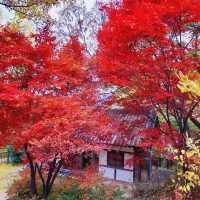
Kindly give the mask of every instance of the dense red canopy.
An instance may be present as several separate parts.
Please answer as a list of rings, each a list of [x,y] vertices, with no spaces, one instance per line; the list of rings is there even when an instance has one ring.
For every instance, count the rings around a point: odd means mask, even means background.
[[[90,149],[96,150],[94,144],[89,144],[80,137],[76,135],[81,131],[82,136],[86,135],[88,138],[98,134],[109,134],[108,128],[109,120],[104,113],[96,108],[96,95],[97,93],[95,84],[91,84],[90,76],[83,51],[84,47],[79,44],[77,37],[71,37],[71,40],[63,48],[57,49],[54,43],[54,39],[50,36],[47,27],[40,34],[33,36],[32,40],[19,33],[15,33],[6,28],[2,28],[0,34],[0,59],[1,73],[0,82],[1,92],[0,96],[1,108],[1,122],[0,126],[1,136],[1,145],[9,144],[13,144],[17,147],[21,147],[27,143],[32,151],[36,153],[37,159],[48,159],[58,153],[61,153],[67,160],[67,155],[76,151],[79,152]]]
[[[107,85],[116,85],[126,94],[121,102],[126,108],[134,110],[138,109],[138,105],[152,109],[162,118],[162,123],[159,130],[160,140],[156,136],[156,144],[163,144],[163,135],[167,136],[171,136],[171,143],[178,143],[173,134],[173,121],[177,124],[179,133],[185,134],[188,120],[199,103],[190,101],[189,96],[181,93],[177,86],[179,80],[177,75],[180,71],[184,74],[190,71],[199,70],[199,43],[200,1],[196,0],[125,0],[117,5],[104,7],[108,16],[107,21],[99,32],[98,35],[99,46],[97,54],[97,59],[100,63],[97,67],[97,72]],[[146,141],[148,143],[152,131],[150,131]],[[150,141],[148,145],[153,144]]]

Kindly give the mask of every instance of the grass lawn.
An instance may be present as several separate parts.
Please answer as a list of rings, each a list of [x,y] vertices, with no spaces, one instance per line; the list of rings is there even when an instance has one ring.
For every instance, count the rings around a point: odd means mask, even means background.
[[[10,184],[11,184],[14,179],[18,177],[17,172],[21,167],[21,165],[4,164],[0,164],[0,193],[5,193],[7,190]]]

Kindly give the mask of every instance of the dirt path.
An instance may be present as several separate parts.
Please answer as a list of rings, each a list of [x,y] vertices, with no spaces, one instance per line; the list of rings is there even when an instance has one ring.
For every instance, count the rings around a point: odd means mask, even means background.
[[[9,164],[0,164],[0,200],[6,200],[7,198],[7,193],[6,193],[9,187],[12,183],[13,180],[18,177],[19,170],[23,167],[21,166],[17,166]]]

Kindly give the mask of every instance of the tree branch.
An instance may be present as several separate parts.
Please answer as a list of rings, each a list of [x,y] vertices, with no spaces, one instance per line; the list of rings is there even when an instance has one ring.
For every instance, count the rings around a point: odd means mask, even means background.
[[[192,116],[191,115],[190,119],[194,124],[196,126],[200,129],[200,121],[199,121]]]
[[[183,127],[183,131],[186,131],[187,126],[187,122],[190,117],[192,114],[195,108],[196,108],[200,101],[200,99],[195,103],[194,104],[189,111],[183,122],[184,126]]]
[[[21,5],[17,4],[19,5],[13,4],[11,4],[0,2],[0,5],[2,5],[9,8],[13,9],[14,8],[29,8],[35,5],[38,5],[35,3],[30,4],[22,5],[24,4]]]

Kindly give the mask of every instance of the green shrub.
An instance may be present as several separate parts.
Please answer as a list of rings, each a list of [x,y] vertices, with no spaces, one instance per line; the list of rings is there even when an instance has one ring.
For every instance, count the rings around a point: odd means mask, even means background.
[[[6,150],[7,148],[8,154],[8,161],[14,164],[18,164],[21,163],[21,158],[23,155],[24,154],[22,150],[16,151],[15,150],[12,145],[7,145]]]
[[[70,189],[63,192],[58,196],[56,200],[81,200],[83,199],[84,191],[85,193],[84,189],[81,189],[78,184],[73,184],[71,188]]]
[[[89,200],[128,200],[128,198],[124,197],[124,192],[119,189],[120,188],[112,187],[102,184],[101,184],[99,185],[98,185],[92,188],[87,189],[87,193],[88,197]]]
[[[128,198],[124,197],[124,192],[122,191],[118,188],[118,189],[113,192],[112,197],[113,195],[113,200],[131,200],[131,198]]]

